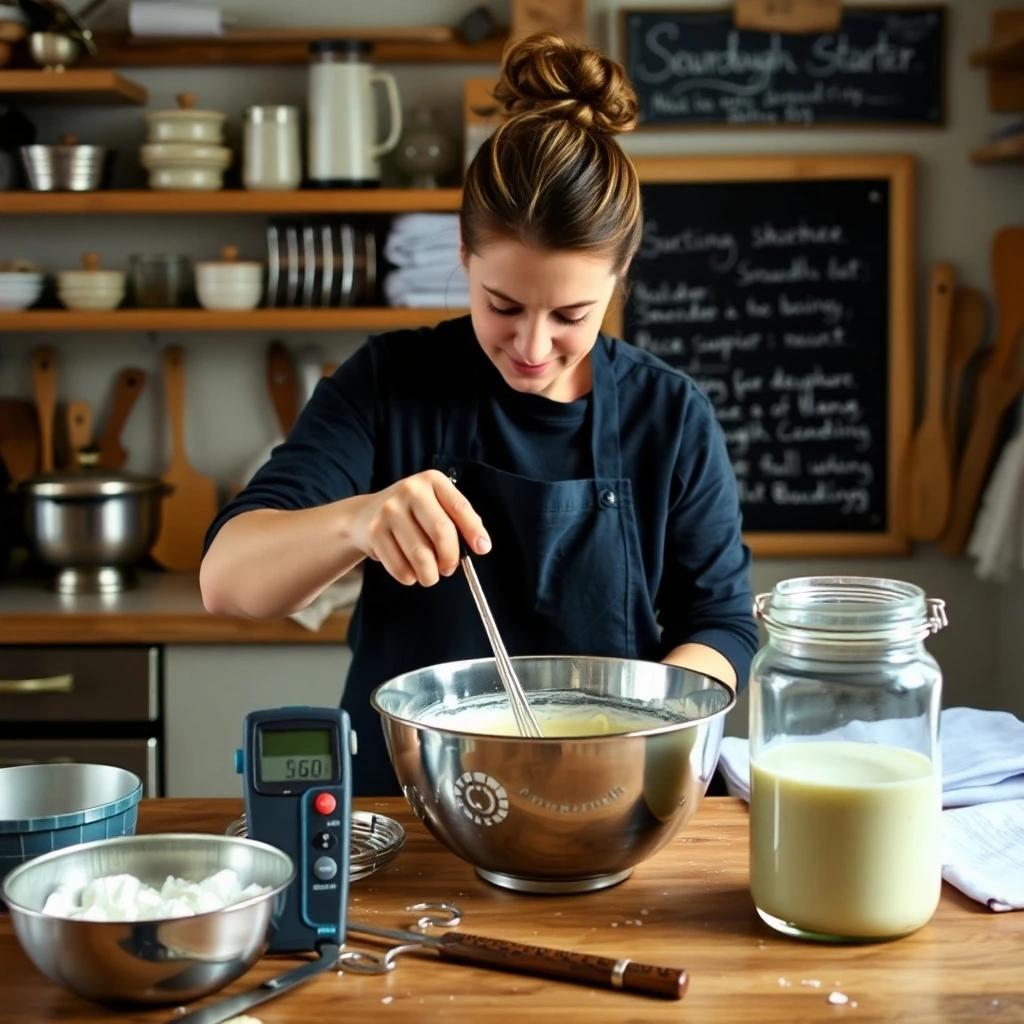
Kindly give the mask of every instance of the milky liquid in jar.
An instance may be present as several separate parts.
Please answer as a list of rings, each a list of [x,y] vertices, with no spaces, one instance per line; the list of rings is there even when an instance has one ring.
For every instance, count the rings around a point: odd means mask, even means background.
[[[911,750],[871,743],[810,741],[782,743],[763,750],[751,764],[750,827],[750,872],[752,897],[761,915],[780,930],[809,937],[858,940],[898,937],[924,926],[937,908],[941,885],[940,836],[941,793],[939,777],[928,757]]]

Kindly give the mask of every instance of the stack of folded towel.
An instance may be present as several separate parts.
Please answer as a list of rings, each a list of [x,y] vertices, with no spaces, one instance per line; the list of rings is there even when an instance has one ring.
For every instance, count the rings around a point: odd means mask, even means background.
[[[460,259],[460,238],[457,214],[414,213],[395,216],[385,247],[385,256],[396,269],[390,271],[385,279],[384,288],[388,303],[393,306],[451,308],[469,306],[468,280]]]
[[[1008,713],[954,707],[941,712],[943,807],[943,878],[970,897],[996,910],[1024,909],[1024,723]],[[719,766],[733,795],[749,800],[749,741],[728,736],[723,740]],[[865,723],[855,722],[819,739],[864,740]],[[899,744],[900,721],[885,723],[892,735],[881,736],[878,723],[872,725],[871,739]]]

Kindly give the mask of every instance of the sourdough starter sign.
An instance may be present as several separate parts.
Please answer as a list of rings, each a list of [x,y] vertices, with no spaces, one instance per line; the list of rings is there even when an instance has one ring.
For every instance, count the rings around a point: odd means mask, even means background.
[[[836,33],[784,34],[735,30],[731,11],[659,11],[627,10],[623,12],[624,63],[639,96],[641,127],[738,125],[785,126],[825,124],[941,124],[943,120],[943,59],[945,24],[945,7],[904,7],[845,9],[841,27]]]

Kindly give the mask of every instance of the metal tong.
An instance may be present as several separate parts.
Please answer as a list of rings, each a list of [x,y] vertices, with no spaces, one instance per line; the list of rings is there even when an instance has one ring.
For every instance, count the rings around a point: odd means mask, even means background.
[[[347,921],[347,936],[357,935],[370,940],[396,943],[384,953],[346,949],[339,954],[338,967],[345,973],[384,974],[394,969],[398,957],[406,952],[436,952],[442,959],[484,968],[500,970],[665,999],[680,999],[685,994],[689,979],[686,970],[636,963],[627,958],[615,959],[524,944],[459,932],[449,932],[440,936],[425,934],[428,927],[451,928],[461,923],[461,913],[454,905],[442,903],[420,903],[406,908],[409,912],[422,914],[409,930],[389,929]]]
[[[528,737],[539,738],[544,735],[531,709],[522,686],[517,677],[504,645],[464,542],[460,537],[461,565],[466,576],[493,651],[500,679],[506,691],[520,735]]]

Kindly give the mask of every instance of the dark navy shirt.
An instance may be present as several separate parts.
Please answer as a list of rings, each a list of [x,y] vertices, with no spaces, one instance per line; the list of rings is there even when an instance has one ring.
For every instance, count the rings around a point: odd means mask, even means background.
[[[467,457],[515,474],[541,480],[585,479],[594,475],[590,443],[591,395],[566,404],[512,390],[480,349],[468,316],[430,328],[375,336],[318,386],[289,436],[249,485],[222,510],[208,532],[207,546],[228,518],[257,508],[304,509],[379,490],[407,476],[431,468],[434,454],[440,449],[446,405],[456,399],[454,367],[475,360],[473,379],[480,382],[478,431]],[[662,630],[663,654],[685,642],[701,643],[719,651],[733,664],[740,687],[745,685],[758,638],[749,579],[750,554],[741,537],[741,519],[734,475],[711,404],[691,379],[647,353],[601,334],[596,344],[606,346],[617,388],[622,472],[631,482],[645,578]],[[359,637],[373,629],[367,622]]]

